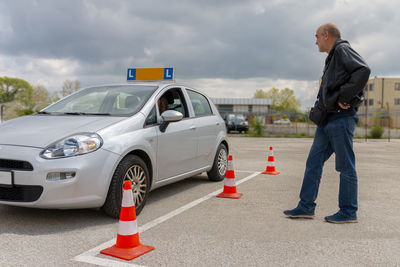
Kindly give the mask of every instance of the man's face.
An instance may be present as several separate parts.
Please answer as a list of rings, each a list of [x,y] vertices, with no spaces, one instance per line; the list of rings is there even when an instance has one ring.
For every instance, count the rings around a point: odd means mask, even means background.
[[[164,97],[166,96],[162,96],[158,101],[159,110],[160,114],[167,110],[168,108],[168,100]]]
[[[320,53],[321,52],[328,52],[327,45],[327,41],[328,37],[327,32],[323,33],[321,26],[317,31],[315,36],[316,38],[316,45],[318,45]]]

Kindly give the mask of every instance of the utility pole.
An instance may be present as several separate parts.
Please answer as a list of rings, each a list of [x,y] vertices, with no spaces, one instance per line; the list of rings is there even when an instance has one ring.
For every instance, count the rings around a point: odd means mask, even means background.
[[[391,128],[390,119],[389,104],[390,103],[386,102],[387,108],[388,125],[388,142],[390,142],[390,126]]]
[[[385,108],[384,107],[384,78],[382,78],[382,94],[381,105],[381,109]]]
[[[0,104],[0,123],[4,122],[3,121],[3,115],[4,105],[2,104]]]
[[[368,85],[366,85],[366,91],[367,91],[365,103],[366,104],[365,107],[365,140],[367,143],[368,127],[368,113],[369,97],[369,92],[368,94],[369,90]]]

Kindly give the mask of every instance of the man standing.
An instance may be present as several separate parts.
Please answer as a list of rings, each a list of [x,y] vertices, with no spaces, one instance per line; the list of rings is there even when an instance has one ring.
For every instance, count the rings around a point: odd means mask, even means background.
[[[335,152],[335,168],[340,174],[339,199],[339,211],[333,215],[325,217],[326,222],[337,223],[348,223],[357,222],[357,175],[355,165],[355,156],[353,150],[353,135],[358,119],[357,108],[360,103],[356,98],[363,90],[370,74],[369,67],[359,54],[352,49],[347,41],[341,39],[340,32],[337,26],[333,23],[327,23],[318,28],[315,36],[319,51],[329,53],[326,59],[321,83],[318,95],[318,99],[327,113],[326,119],[317,127],[313,143],[308,156],[302,187],[300,193],[300,200],[298,206],[291,210],[285,210],[284,214],[291,218],[313,218],[316,205],[315,201],[317,197],[324,163]]]

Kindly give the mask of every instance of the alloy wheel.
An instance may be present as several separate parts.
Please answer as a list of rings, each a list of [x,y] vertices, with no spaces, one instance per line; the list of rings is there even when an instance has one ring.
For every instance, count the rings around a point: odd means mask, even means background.
[[[125,175],[124,180],[124,181],[127,180],[131,181],[132,185],[133,199],[136,207],[140,206],[144,199],[145,198],[147,185],[146,180],[146,174],[144,170],[141,166],[137,165],[134,165],[128,169]]]
[[[224,149],[220,149],[218,156],[218,170],[220,175],[223,176],[225,175],[227,168],[227,151]]]

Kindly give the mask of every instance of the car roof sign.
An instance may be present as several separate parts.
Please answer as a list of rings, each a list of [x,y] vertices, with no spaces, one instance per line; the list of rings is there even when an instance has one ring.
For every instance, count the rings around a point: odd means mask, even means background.
[[[174,68],[129,68],[127,71],[127,81],[174,81]]]

